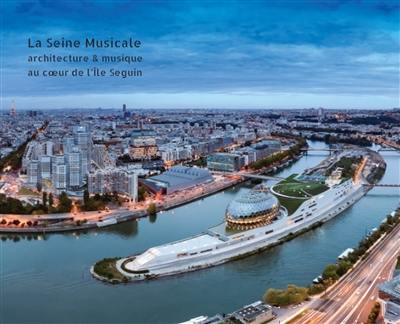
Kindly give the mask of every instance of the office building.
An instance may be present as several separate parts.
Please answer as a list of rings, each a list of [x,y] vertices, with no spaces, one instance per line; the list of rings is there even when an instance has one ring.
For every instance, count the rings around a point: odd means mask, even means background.
[[[211,170],[217,171],[230,172],[239,171],[240,169],[244,164],[244,158],[238,154],[224,153],[215,153],[207,157],[207,168]]]
[[[91,172],[88,176],[88,189],[90,194],[94,194],[117,193],[121,195],[127,196],[132,201],[138,201],[138,174],[135,170],[127,168],[121,168],[109,167],[111,168],[99,169]]]
[[[379,289],[378,294],[379,300],[382,306],[382,313],[384,316],[384,322],[388,324],[400,323],[400,274],[391,280],[385,282],[379,285]]]
[[[40,169],[41,179],[51,179],[51,170],[52,172],[51,165],[51,156],[45,155],[41,155],[40,158]]]
[[[73,133],[74,145],[78,147],[81,153],[82,173],[85,177],[87,173],[88,173],[90,169],[91,153],[92,147],[92,143],[90,131],[88,126],[73,126]]]
[[[156,158],[158,155],[158,148],[154,137],[150,137],[145,136],[143,137],[134,138],[133,140],[133,144],[130,146],[129,150],[129,154],[132,159],[137,160],[147,160]]]
[[[71,152],[70,152],[66,155],[67,159],[67,165],[68,187],[72,190],[76,190],[80,188],[83,184],[82,155],[80,151],[76,148],[73,148]]]
[[[40,180],[39,165],[39,161],[37,160],[30,160],[27,165],[27,182],[31,185],[37,185]]]
[[[56,155],[52,157],[52,183],[54,188],[58,191],[65,191],[67,188],[67,167],[64,155]]]

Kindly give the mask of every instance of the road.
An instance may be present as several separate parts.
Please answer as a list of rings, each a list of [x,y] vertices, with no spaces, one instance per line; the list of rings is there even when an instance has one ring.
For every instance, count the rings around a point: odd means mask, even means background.
[[[397,256],[400,252],[400,226],[398,225],[394,230],[385,237],[370,250],[368,257],[359,263],[354,270],[345,275],[333,288],[323,296],[312,301],[308,307],[309,312],[295,323],[366,323],[367,318],[377,296],[377,286],[382,282],[390,278],[396,264]]]

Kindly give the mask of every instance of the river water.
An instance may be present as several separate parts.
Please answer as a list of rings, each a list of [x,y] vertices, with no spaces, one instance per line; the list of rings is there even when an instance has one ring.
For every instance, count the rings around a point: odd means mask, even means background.
[[[142,251],[152,246],[187,237],[222,222],[226,205],[236,196],[251,187],[245,184],[178,208],[159,214],[155,217],[117,225],[110,228],[78,235],[68,234],[58,234],[48,235],[41,240],[23,238],[17,241],[9,239],[0,241],[0,322],[103,323],[169,323],[181,321],[201,315],[213,315],[217,313],[227,313],[261,298],[268,287],[284,287],[290,283],[306,286],[320,273],[326,264],[334,262],[339,254],[348,247],[355,246],[368,231],[379,225],[383,218],[398,206],[400,194],[399,188],[375,188],[348,210],[322,226],[279,246],[257,255],[209,269],[160,280],[113,286],[102,283],[91,278],[89,268],[94,262],[105,257],[124,256]],[[400,154],[395,152],[381,152],[388,164],[382,183],[400,183]],[[328,153],[314,151],[278,174],[284,176],[299,172],[320,162]],[[310,147],[324,148],[325,144],[311,141]]]

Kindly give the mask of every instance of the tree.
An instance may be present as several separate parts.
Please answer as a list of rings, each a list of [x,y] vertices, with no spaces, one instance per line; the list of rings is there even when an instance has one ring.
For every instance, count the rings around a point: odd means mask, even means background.
[[[312,284],[309,288],[308,291],[309,295],[314,295],[322,293],[326,288],[324,284],[320,283],[316,284]]]
[[[269,304],[276,306],[286,306],[300,303],[309,298],[307,288],[295,286],[296,285],[288,285],[286,290],[276,289],[269,289],[264,296],[264,300]]]
[[[53,206],[54,202],[53,194],[51,193],[50,192],[48,199],[48,206],[51,207]]]
[[[156,204],[152,202],[153,203],[150,203],[147,209],[147,213],[150,215],[155,215],[157,213],[157,209]]]
[[[337,272],[338,270],[338,265],[334,264],[331,264],[327,265],[322,274],[322,276],[324,280],[329,279],[333,279],[335,282],[339,277],[339,276]]]
[[[85,208],[88,207],[90,200],[90,198],[89,193],[87,189],[84,190],[83,199],[83,203]]]
[[[378,317],[380,312],[380,309],[381,307],[379,302],[375,302],[375,303],[372,309],[371,310],[370,315],[369,313],[367,324],[372,324],[376,323]]]
[[[142,186],[140,186],[138,190],[138,201],[144,201],[146,198],[146,189]]]
[[[43,191],[42,196],[42,203],[45,208],[47,205],[47,197],[48,199],[47,194],[47,192],[45,191]]]
[[[63,191],[59,196],[59,200],[58,211],[63,213],[64,212],[70,212],[72,206],[72,202],[71,199],[69,199],[66,193],[66,192]]]
[[[345,274],[351,268],[352,264],[351,262],[346,260],[343,260],[339,262],[338,267],[336,271],[339,277]]]

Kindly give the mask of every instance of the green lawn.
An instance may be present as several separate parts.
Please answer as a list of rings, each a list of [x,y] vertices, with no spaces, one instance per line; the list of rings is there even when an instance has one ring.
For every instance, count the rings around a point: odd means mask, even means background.
[[[327,190],[329,188],[324,184],[316,182],[302,182],[295,179],[294,178],[295,175],[293,175],[280,182],[274,186],[274,191],[283,195],[298,198],[308,198],[315,195],[319,194]]]
[[[122,281],[126,278],[117,270],[116,265],[117,258],[106,258],[104,259],[99,261],[94,265],[94,269],[95,273],[108,279],[109,280],[115,280]]]
[[[298,208],[302,203],[306,201],[305,199],[296,199],[283,197],[277,196],[278,199],[281,205],[285,207],[287,210],[289,215],[293,214]]]
[[[317,195],[327,190],[328,188],[325,184],[316,182],[304,182],[294,179],[297,175],[296,173],[281,181],[272,188],[276,193],[290,197],[285,197],[277,196],[280,203],[282,205],[287,209],[289,215],[294,213],[302,203],[313,196]]]

